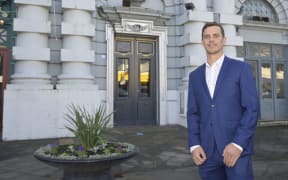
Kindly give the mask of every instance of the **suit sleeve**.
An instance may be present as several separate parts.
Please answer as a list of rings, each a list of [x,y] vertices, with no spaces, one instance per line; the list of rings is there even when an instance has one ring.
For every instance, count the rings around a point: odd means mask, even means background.
[[[256,86],[252,73],[250,65],[248,63],[244,63],[244,64],[240,77],[240,82],[241,100],[241,104],[243,111],[239,126],[236,131],[233,141],[235,143],[239,145],[245,149],[246,145],[252,140],[255,130],[257,123],[257,122],[259,115],[259,99],[257,93]]]
[[[187,121],[188,131],[189,147],[195,146],[196,145],[200,145],[200,139],[199,135],[200,135],[199,131],[200,115],[199,109],[195,95],[194,89],[192,82],[192,76],[190,73],[189,80],[188,96],[187,111]]]

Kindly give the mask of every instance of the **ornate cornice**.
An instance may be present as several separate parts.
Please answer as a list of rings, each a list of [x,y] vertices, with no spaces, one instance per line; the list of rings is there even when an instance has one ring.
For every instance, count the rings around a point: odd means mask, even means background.
[[[103,10],[104,16],[110,20],[108,21],[121,23],[122,19],[144,19],[149,21],[153,21],[155,25],[164,25],[166,20],[170,19],[170,18],[172,14],[164,13],[166,12],[151,9],[147,9],[139,7],[101,7]],[[142,25],[143,24],[141,24],[130,27],[131,30],[136,31],[142,31],[147,28],[142,26]]]

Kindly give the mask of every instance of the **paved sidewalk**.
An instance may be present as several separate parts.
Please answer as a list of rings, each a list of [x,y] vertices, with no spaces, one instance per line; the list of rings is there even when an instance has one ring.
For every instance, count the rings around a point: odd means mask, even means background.
[[[199,180],[197,169],[192,162],[191,157],[187,149],[187,129],[180,126],[166,126],[158,127],[146,126],[144,127],[114,128],[109,131],[108,135],[111,139],[116,140],[129,142],[138,146],[140,150],[139,154],[121,165],[112,170],[115,175],[116,180],[195,180]],[[48,166],[34,158],[31,154],[40,146],[49,143],[55,142],[55,139],[48,139],[44,140],[23,141],[5,142],[0,142],[0,180],[60,180],[62,175],[61,171],[52,167]],[[256,180],[288,180],[288,126],[276,126],[274,127],[258,127],[256,131],[255,144],[255,155],[253,156],[254,164],[254,172]]]

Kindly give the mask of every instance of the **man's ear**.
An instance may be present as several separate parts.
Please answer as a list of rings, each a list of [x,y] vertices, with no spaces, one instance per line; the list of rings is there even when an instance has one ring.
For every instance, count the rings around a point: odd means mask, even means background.
[[[225,36],[223,39],[223,44],[227,44],[226,43],[227,40]]]

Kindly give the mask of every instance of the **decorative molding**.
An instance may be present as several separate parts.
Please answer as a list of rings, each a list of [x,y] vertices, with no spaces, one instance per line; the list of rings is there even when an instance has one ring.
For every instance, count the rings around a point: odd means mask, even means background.
[[[130,20],[123,19],[122,22],[122,26],[124,27],[124,31],[127,32],[135,32],[150,33],[153,25],[153,22],[152,21],[142,22],[142,23],[138,21]]]
[[[134,24],[132,25],[128,24],[124,27],[126,27],[126,31],[128,32],[132,31],[133,32],[142,32],[148,29],[149,28],[145,25],[138,24]]]
[[[127,19],[145,19],[145,20],[153,22],[153,24],[161,25],[161,26],[166,23],[165,22],[171,18],[172,14],[151,9],[143,8],[134,6],[130,7],[100,7],[103,11],[103,18],[105,15],[105,18],[112,22],[122,23],[122,18],[124,17]],[[139,20],[138,23],[142,26],[141,22]],[[129,32],[133,32],[132,30]],[[137,27],[133,27],[136,28],[137,30]]]

